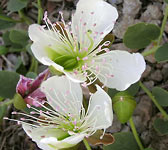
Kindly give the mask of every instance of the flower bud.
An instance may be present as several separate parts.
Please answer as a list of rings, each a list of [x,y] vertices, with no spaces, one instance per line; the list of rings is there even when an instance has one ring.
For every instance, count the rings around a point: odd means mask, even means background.
[[[136,106],[136,101],[135,101],[133,96],[132,96],[127,92],[123,91],[125,92],[119,92],[114,96],[113,101],[113,107],[114,111],[118,118],[121,123],[126,123],[130,118],[131,117]]]
[[[40,107],[39,103],[37,101],[41,102],[45,100],[46,98],[43,92],[40,91],[40,86],[43,81],[47,79],[50,75],[49,70],[48,69],[44,70],[41,74],[40,72],[39,76],[34,79],[35,80],[22,76],[21,74],[20,79],[17,85],[16,89],[16,93],[17,93],[14,98],[15,100],[16,98],[16,102],[19,103],[19,99],[22,100],[24,100],[25,103],[28,104],[38,107]],[[18,104],[16,104],[16,108],[17,108]],[[18,107],[19,109],[20,107],[20,106]]]

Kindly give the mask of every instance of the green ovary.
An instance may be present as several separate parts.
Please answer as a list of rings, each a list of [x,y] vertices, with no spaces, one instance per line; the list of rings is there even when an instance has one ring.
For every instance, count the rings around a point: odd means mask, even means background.
[[[64,67],[64,69],[68,71],[72,71],[74,69],[83,65],[84,63],[82,59],[82,58],[86,56],[82,55],[79,55],[79,53],[74,53],[74,54],[66,52],[68,53],[65,53],[61,54],[57,52],[53,49],[49,47],[46,47],[45,49],[47,54],[49,58],[57,64],[58,64],[63,67]],[[81,58],[79,59],[81,60],[77,60],[77,57]]]

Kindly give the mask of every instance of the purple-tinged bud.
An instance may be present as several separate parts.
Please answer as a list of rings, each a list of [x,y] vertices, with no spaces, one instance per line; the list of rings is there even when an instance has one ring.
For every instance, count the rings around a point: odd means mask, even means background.
[[[45,70],[37,76],[34,80],[23,76],[21,74],[20,79],[16,87],[16,92],[22,96],[24,100],[27,104],[32,105],[38,107],[40,107],[39,101],[40,103],[45,100],[46,100],[46,98],[44,94],[44,93],[41,92],[39,86],[40,88],[41,83],[49,77],[50,75],[49,69],[47,69]]]

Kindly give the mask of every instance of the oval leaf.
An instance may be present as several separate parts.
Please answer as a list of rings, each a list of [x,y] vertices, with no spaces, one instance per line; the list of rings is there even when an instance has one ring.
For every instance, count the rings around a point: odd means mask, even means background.
[[[28,0],[9,0],[9,1],[7,5],[7,9],[11,12],[15,12],[20,10],[26,7],[28,3]]]
[[[19,74],[15,73],[16,72],[4,71],[0,71],[0,97],[7,98],[13,98],[14,95],[16,91],[16,86],[19,79]]]
[[[168,43],[165,44],[158,48],[155,54],[155,59],[159,62],[168,61]]]
[[[10,31],[9,37],[12,42],[18,44],[22,45],[23,46],[27,45],[29,38],[27,34],[27,32],[20,30],[14,30]]]
[[[0,124],[2,121],[4,116],[5,116],[7,109],[7,105],[3,104],[5,105],[0,105]]]
[[[155,119],[154,123],[154,127],[156,131],[157,131],[161,134],[163,135],[167,135],[168,133],[168,120],[165,120],[158,118],[156,119]]]
[[[3,55],[7,53],[8,51],[8,50],[5,46],[1,45],[0,46],[0,55]]]
[[[165,90],[159,87],[155,87],[152,89],[152,93],[155,98],[160,105],[163,106],[168,106],[168,91]]]
[[[113,144],[106,146],[103,147],[103,150],[139,150],[139,148],[136,142],[132,133],[128,132],[122,132],[120,133],[116,133],[114,134],[115,142]]]
[[[152,41],[157,39],[159,37],[160,33],[160,28],[154,24],[139,23],[129,27],[125,33],[124,36],[123,41],[124,39],[124,43],[128,48],[135,49],[140,49],[144,48],[149,45]]]

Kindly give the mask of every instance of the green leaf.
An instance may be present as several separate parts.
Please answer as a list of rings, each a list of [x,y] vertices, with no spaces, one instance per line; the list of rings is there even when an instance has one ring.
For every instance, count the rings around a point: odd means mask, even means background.
[[[145,148],[147,149],[143,149],[146,150],[155,150],[152,148]]]
[[[26,104],[26,103],[20,94],[16,93],[14,97],[14,102],[13,103],[15,108],[19,110],[23,110],[27,107]]]
[[[1,45],[0,46],[0,55],[3,55],[7,53],[8,51],[8,50],[5,46]]]
[[[7,105],[0,105],[0,124],[2,121],[4,116],[5,116],[7,109]]]
[[[168,5],[168,0],[164,0],[165,1]]]
[[[139,150],[139,148],[136,142],[132,133],[128,132],[119,132],[121,133],[116,133],[114,134],[115,142],[112,144],[107,146],[103,146],[103,150]]]
[[[0,30],[1,30],[5,29],[10,28],[16,25],[16,23],[11,22],[3,20],[0,20]]]
[[[156,131],[157,131],[161,134],[163,135],[167,135],[168,133],[168,120],[165,120],[158,118],[156,119],[155,119],[154,123],[154,127]]]
[[[16,91],[16,86],[19,79],[19,74],[15,73],[16,72],[4,71],[0,71],[0,97],[7,98],[13,98],[14,95]]]
[[[3,14],[0,14],[0,20],[1,20],[9,22],[18,23],[20,21],[16,20],[15,20],[11,18],[10,17]]]
[[[140,87],[139,86],[139,82],[133,84],[126,90],[124,90],[130,94],[130,95],[135,96],[137,92],[138,92]],[[117,89],[110,89],[109,87],[108,92],[108,93],[112,99],[116,93],[121,92],[116,90]]]
[[[15,12],[20,10],[26,7],[28,3],[28,0],[9,0],[9,1],[7,5],[7,9],[11,12]]]
[[[134,100],[134,96],[133,98],[128,92],[120,92],[118,93],[114,96],[112,100],[113,102],[113,107],[114,111],[117,116],[117,117],[121,123],[126,123],[130,118],[131,117],[136,106],[136,101]]]
[[[152,89],[152,93],[155,98],[157,101],[161,106],[166,106],[164,107],[168,106],[168,91],[165,90],[159,87],[155,87]]]
[[[123,40],[124,40],[124,44],[129,48],[134,49],[140,49],[144,48],[149,45],[152,41],[157,39],[159,37],[160,33],[160,28],[154,24],[153,24],[140,23],[136,24],[132,26],[128,27],[127,31],[125,32]]]
[[[3,36],[2,36],[6,47],[7,46],[11,46],[13,48],[19,49],[23,48],[22,45],[12,42],[9,36],[10,36],[10,32],[8,31],[4,33]],[[10,51],[10,50],[9,49],[9,51]]]
[[[4,98],[2,97],[0,97],[0,102],[4,100]]]
[[[165,44],[158,48],[155,54],[155,59],[159,62],[168,61],[168,43]]]
[[[15,31],[13,30],[9,32],[10,31],[8,31],[3,34],[3,39],[6,47],[7,45],[9,48],[8,52],[18,52],[26,50],[25,48],[24,48],[27,43],[25,42],[27,41],[25,41],[20,40],[19,42],[17,36],[19,36],[19,34],[14,35],[12,35],[16,33],[12,31]],[[23,32],[23,35],[20,35],[23,39],[24,40],[25,39],[24,34]],[[17,39],[14,39],[15,38]]]
[[[9,37],[12,42],[23,46],[27,45],[29,38],[27,32],[26,32],[22,30],[11,30],[9,36]]]

